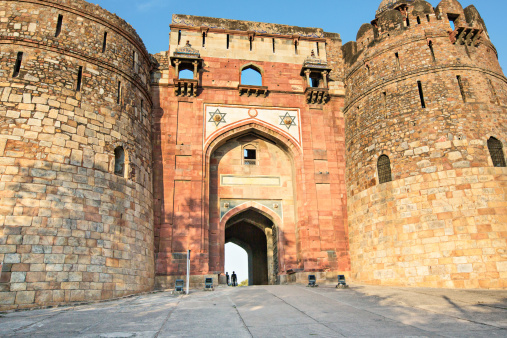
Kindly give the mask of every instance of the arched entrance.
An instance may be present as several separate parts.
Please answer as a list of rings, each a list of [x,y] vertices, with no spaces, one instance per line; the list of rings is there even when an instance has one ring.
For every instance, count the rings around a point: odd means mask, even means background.
[[[228,132],[228,136],[220,141],[214,141],[208,153],[209,180],[209,268],[215,273],[225,273],[225,244],[231,242],[241,247],[248,253],[250,262],[249,285],[278,284],[278,272],[283,273],[287,265],[294,266],[297,259],[296,208],[295,188],[296,173],[292,146],[283,140],[279,139],[260,129],[239,127],[238,133]]]
[[[249,285],[264,285],[277,283],[278,268],[277,257],[278,238],[276,238],[276,231],[272,232],[275,226],[271,220],[254,208],[249,208],[228,219],[225,224],[225,243],[231,242],[243,248],[248,253],[248,275]]]

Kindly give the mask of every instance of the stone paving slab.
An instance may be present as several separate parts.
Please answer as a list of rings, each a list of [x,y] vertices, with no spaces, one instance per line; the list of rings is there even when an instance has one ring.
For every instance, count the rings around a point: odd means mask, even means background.
[[[331,287],[308,288],[303,286],[218,287],[215,292],[208,292],[193,290],[190,295],[176,296],[167,292],[151,294],[102,303],[49,309],[7,313],[0,316],[0,337],[197,337],[370,337],[386,336],[393,337],[507,337],[507,291],[449,290],[354,285],[344,290],[338,290]]]

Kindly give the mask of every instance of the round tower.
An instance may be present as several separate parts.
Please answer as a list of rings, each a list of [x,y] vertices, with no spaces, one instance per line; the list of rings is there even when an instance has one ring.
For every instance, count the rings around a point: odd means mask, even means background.
[[[343,46],[346,67],[345,78],[347,89],[345,106],[348,206],[352,275],[358,281],[375,284],[460,288],[507,288],[507,169],[504,164],[507,143],[507,81],[498,62],[496,49],[489,38],[485,24],[474,5],[464,9],[457,0],[444,0],[435,8],[425,0],[405,1],[383,0],[374,20],[361,26],[356,40]]]
[[[107,299],[152,289],[154,278],[151,158],[152,154],[150,118],[152,105],[149,85],[152,63],[144,45],[130,24],[97,6],[80,0],[8,1],[0,1],[1,32],[0,69],[0,179],[0,262],[4,263],[0,283],[0,310],[52,305],[76,301]]]

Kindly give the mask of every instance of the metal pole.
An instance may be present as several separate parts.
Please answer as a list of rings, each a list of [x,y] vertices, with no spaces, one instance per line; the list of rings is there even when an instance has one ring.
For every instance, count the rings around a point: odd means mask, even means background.
[[[190,273],[190,254],[191,250],[187,250],[187,272],[186,289],[186,295],[190,294],[189,293],[189,289]]]

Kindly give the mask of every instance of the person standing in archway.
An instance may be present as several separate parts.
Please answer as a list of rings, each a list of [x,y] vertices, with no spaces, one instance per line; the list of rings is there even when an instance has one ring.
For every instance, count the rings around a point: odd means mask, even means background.
[[[235,272],[234,270],[231,276],[232,286],[237,286],[237,274],[236,276]]]
[[[226,283],[229,287],[230,283],[228,282],[230,281],[230,277],[227,271],[226,274]]]

